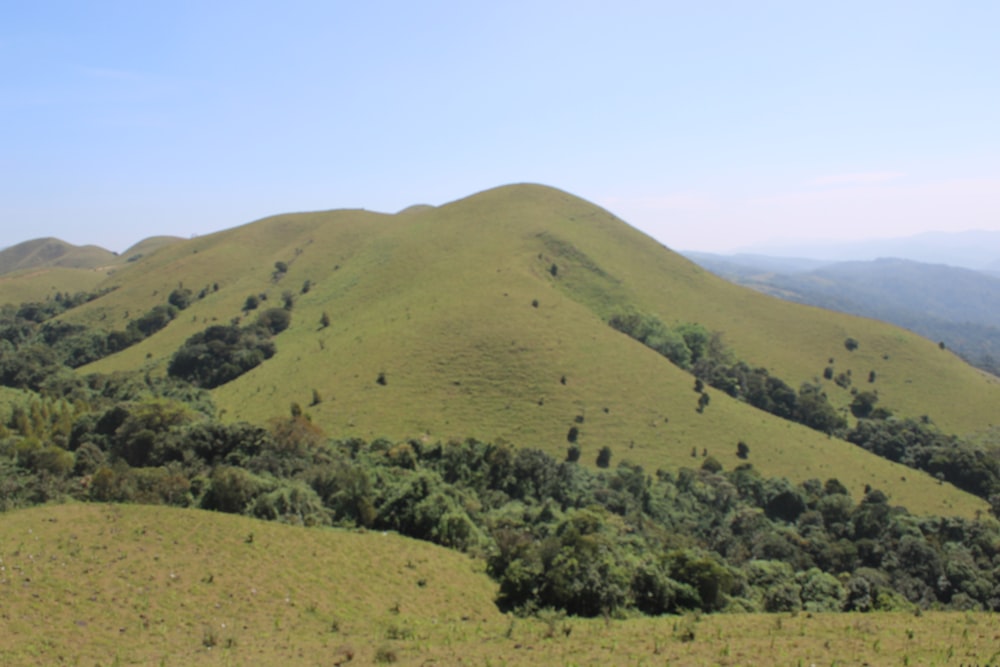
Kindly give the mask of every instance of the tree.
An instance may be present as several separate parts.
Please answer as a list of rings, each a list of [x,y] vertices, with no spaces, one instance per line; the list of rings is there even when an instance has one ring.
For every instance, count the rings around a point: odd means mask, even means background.
[[[287,329],[291,321],[291,314],[286,308],[269,308],[261,313],[257,321],[258,325],[267,330],[270,334],[275,335]]]
[[[330,326],[331,322],[330,316],[324,311],[321,316],[320,320],[320,324],[321,328],[326,328]]]
[[[868,418],[872,415],[875,405],[878,401],[878,396],[874,392],[864,391],[855,395],[850,405],[851,412],[855,417],[860,419],[864,418]]]
[[[246,312],[257,309],[260,303],[258,296],[254,295],[249,295],[246,299],[243,306],[243,311]]]
[[[190,304],[192,302],[193,294],[190,289],[182,288],[177,288],[171,292],[168,298],[168,303],[180,310],[186,309]]]
[[[701,468],[703,470],[710,473],[716,474],[722,471],[723,467],[719,461],[714,456],[707,456],[703,461]]]
[[[599,451],[596,461],[596,465],[600,468],[607,468],[610,466],[612,455],[612,451],[608,446],[604,446]]]
[[[796,421],[816,430],[831,433],[846,426],[846,421],[829,402],[825,394],[819,386],[804,383],[800,389],[796,407]]]
[[[848,337],[844,342],[845,348],[849,351],[853,351],[857,349],[859,345],[858,341],[852,337]]]
[[[747,459],[749,454],[750,449],[748,445],[743,441],[739,441],[737,447],[737,454],[738,458],[743,459]]]

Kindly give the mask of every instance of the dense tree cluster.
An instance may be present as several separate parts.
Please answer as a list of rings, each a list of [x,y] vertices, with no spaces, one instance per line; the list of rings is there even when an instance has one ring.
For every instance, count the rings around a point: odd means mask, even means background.
[[[155,306],[138,317],[129,321],[124,330],[105,331],[67,322],[54,318],[72,308],[94,300],[107,292],[83,293],[72,296],[58,294],[50,300],[0,308],[0,384],[10,387],[40,391],[48,379],[61,373],[66,368],[77,368],[132,346],[166,327],[181,310],[189,306],[194,297],[190,289],[177,288],[168,295],[167,303]],[[206,288],[199,296],[207,294]]]
[[[981,447],[959,438],[941,433],[931,424],[925,421],[889,418],[885,419],[860,419],[855,427],[845,434],[846,439],[881,457],[927,472],[964,490],[995,502],[994,498],[1000,499],[1000,449]]]
[[[655,316],[628,309],[613,314],[608,322],[612,327],[660,353],[676,365],[691,372],[696,376],[696,391],[702,393],[702,382],[731,396],[784,419],[792,420],[819,431],[834,433],[847,427],[847,422],[830,403],[820,386],[808,383],[803,384],[797,391],[778,378],[771,376],[766,369],[753,367],[742,361],[735,361],[719,335],[698,324],[682,323],[671,329]],[[698,405],[699,412],[703,411],[709,401],[700,397]]]

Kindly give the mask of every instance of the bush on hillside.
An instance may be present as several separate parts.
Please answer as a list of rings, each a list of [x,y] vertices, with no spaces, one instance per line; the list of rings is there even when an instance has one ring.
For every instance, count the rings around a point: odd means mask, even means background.
[[[199,387],[209,389],[217,387],[240,376],[274,355],[276,351],[275,344],[270,339],[270,331],[262,326],[254,326],[241,329],[232,325],[215,325],[189,338],[173,356],[168,367],[168,375],[186,380]]]
[[[257,324],[269,331],[271,335],[276,335],[287,329],[291,322],[291,314],[288,309],[282,308],[269,308],[261,313],[257,320]]]

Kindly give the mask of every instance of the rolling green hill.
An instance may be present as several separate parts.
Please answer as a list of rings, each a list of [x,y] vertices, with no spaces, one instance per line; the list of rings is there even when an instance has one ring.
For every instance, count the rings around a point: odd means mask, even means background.
[[[161,665],[278,664],[315,665],[362,664],[441,665],[773,664],[802,662],[948,664],[956,660],[996,662],[997,615],[950,612],[745,614],[619,619],[563,618],[555,614],[523,619],[499,613],[493,601],[497,586],[482,572],[482,563],[456,552],[392,534],[295,527],[211,512],[150,506],[71,504],[5,513],[0,528],[0,585],[5,601],[0,616],[0,661],[5,665]]]
[[[444,634],[462,636],[486,629],[498,634],[505,625],[492,600],[496,590],[480,564],[459,553],[396,535],[306,529],[201,511],[158,507],[92,505],[35,508],[5,515],[0,534],[0,584],[4,591],[4,610],[0,617],[0,662],[6,665],[53,664],[275,664],[282,660],[300,664],[331,664],[351,650],[360,664],[372,664],[378,650],[391,650],[404,659],[419,652],[416,634],[437,630],[435,641],[444,644]]]
[[[927,415],[946,432],[973,433],[994,423],[1000,384],[924,338],[882,323],[783,302],[717,278],[590,203],[560,191],[534,184],[497,188],[441,207],[414,207],[396,215],[347,210],[277,216],[212,235],[174,243],[119,267],[99,286],[119,289],[63,315],[64,319],[106,328],[118,326],[159,304],[179,285],[205,294],[164,329],[139,344],[80,370],[104,372],[142,367],[159,374],[187,338],[211,325],[257,315],[241,312],[248,296],[266,294],[264,305],[280,305],[285,291],[295,298],[291,328],[276,336],[277,356],[212,393],[227,419],[263,423],[299,404],[329,435],[446,440],[471,436],[542,448],[559,456],[566,450],[568,429],[577,425],[584,461],[592,462],[599,448],[609,445],[616,460],[629,459],[651,469],[694,465],[691,448],[716,456],[727,469],[737,465],[736,443],[743,439],[751,448],[750,462],[765,475],[842,480],[858,497],[869,483],[917,512],[972,514],[986,504],[929,477],[875,457],[852,445],[781,420],[711,390],[712,404],[699,414],[692,376],[605,323],[610,313],[627,304],[669,323],[696,322],[721,333],[736,356],[796,386],[805,381],[821,381],[834,404],[845,409],[852,394],[821,376],[830,359],[838,374],[850,370],[858,385],[875,370],[881,403],[903,417]],[[859,341],[852,353],[843,344],[849,336]]]
[[[94,245],[76,246],[54,238],[43,238],[25,242],[0,250],[0,274],[21,270],[48,267],[59,267],[85,269],[93,269],[116,263],[118,259],[114,253]]]
[[[45,238],[24,242],[0,251],[0,304],[16,304],[31,301],[43,301],[58,293],[70,294],[82,291],[93,291],[119,264],[135,261],[183,239],[170,236],[159,236],[140,241],[120,256],[95,245],[75,246],[55,238]]]

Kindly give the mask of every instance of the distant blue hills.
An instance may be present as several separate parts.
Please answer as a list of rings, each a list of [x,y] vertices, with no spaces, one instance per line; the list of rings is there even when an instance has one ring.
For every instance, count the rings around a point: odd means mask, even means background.
[[[1000,376],[1000,232],[977,231],[956,233],[935,232],[907,238],[840,244],[784,246],[774,249],[775,255],[755,251],[728,255],[684,251],[684,255],[708,270],[731,281],[792,301],[886,321],[909,329],[932,340],[941,342],[973,365]]]

